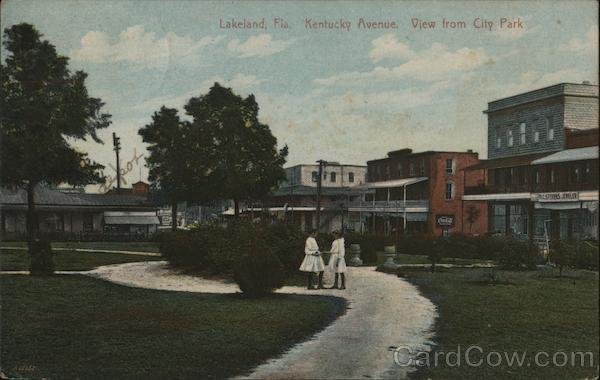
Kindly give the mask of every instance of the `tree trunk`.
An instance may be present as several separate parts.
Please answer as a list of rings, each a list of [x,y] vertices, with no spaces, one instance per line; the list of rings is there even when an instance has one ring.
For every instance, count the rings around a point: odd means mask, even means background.
[[[35,209],[35,203],[34,194],[35,184],[29,183],[26,188],[27,196],[27,207],[26,220],[27,238],[29,243],[33,242],[37,238],[38,232],[38,224],[37,215]]]
[[[236,219],[239,218],[240,210],[239,205],[239,201],[238,199],[234,199],[234,214]]]
[[[173,231],[177,231],[177,214],[178,206],[177,201],[173,201],[171,209],[172,222],[171,226],[171,230]]]

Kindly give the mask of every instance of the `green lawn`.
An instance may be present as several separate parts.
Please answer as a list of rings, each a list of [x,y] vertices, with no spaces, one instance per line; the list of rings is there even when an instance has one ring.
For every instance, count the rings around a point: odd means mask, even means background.
[[[276,295],[264,299],[248,300],[239,295],[213,295],[151,290],[126,287],[78,275],[63,275],[41,278],[3,274],[0,278],[2,292],[1,355],[2,371],[13,377],[67,379],[220,379],[244,373],[269,358],[284,352],[289,346],[314,334],[345,312],[345,302],[339,298],[310,296]]]
[[[598,376],[599,327],[598,322],[598,274],[582,271],[570,271],[567,278],[558,278],[556,270],[546,271],[520,272],[497,271],[498,280],[495,285],[485,281],[486,273],[492,273],[487,269],[443,269],[436,273],[403,269],[405,278],[418,286],[423,293],[437,305],[439,314],[435,330],[436,353],[456,351],[459,344],[463,353],[470,345],[477,345],[485,351],[481,356],[477,348],[472,351],[471,361],[476,362],[493,351],[526,352],[529,364],[509,366],[506,362],[496,367],[485,365],[477,367],[465,365],[464,355],[461,367],[446,366],[443,355],[438,366],[423,369],[414,374],[413,378],[456,379],[572,379]],[[562,353],[557,354],[557,365],[552,365],[551,359],[558,351],[566,352],[570,361],[572,352],[594,352],[594,363],[593,368],[567,365],[559,368],[564,358]],[[549,352],[549,366],[536,366],[533,355],[541,351]],[[539,354],[540,364],[545,364],[545,354]],[[496,354],[491,354],[491,363],[496,364]]]
[[[131,251],[137,251],[159,253],[159,243],[153,242],[52,242],[51,244],[53,248],[71,248],[94,249],[108,250]],[[0,246],[5,247],[27,247],[27,242],[0,242]]]
[[[90,270],[103,265],[132,262],[162,260],[161,257],[119,254],[111,253],[89,252],[63,251],[54,251],[53,259],[55,266],[55,270]],[[30,256],[26,250],[6,249],[0,249],[0,270],[29,270]]]

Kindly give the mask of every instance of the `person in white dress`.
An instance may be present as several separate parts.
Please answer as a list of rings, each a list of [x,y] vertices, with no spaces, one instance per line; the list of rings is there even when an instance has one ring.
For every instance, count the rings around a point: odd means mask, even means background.
[[[301,264],[299,271],[308,272],[308,280],[307,289],[313,290],[313,277],[314,273],[318,273],[318,284],[317,289],[324,289],[323,284],[323,275],[325,267],[316,239],[317,232],[315,229],[306,240],[305,247],[305,257]]]
[[[344,239],[339,231],[333,231],[334,239],[336,239],[332,242],[331,251],[330,249],[331,255],[328,265],[328,269],[335,274],[334,283],[332,289],[337,289],[338,287],[338,280],[341,279],[341,285],[339,289],[346,289],[345,284],[345,273],[347,269],[345,258],[345,243]]]

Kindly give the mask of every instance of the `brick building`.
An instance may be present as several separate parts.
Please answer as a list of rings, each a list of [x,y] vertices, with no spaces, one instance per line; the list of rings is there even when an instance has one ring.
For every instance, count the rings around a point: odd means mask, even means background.
[[[598,86],[585,83],[581,84],[563,83],[491,102],[485,112],[488,116],[488,150],[490,159],[482,161],[466,170],[472,173],[480,173],[469,177],[478,178],[467,183],[463,199],[465,206],[486,203],[488,211],[488,228],[489,232],[506,234],[547,243],[551,240],[571,238],[598,238]]]
[[[388,153],[386,158],[368,161],[368,181],[362,188],[373,191],[373,193],[363,195],[359,211],[364,215],[363,222],[367,231],[386,234],[398,232],[422,233],[438,235],[445,235],[470,232],[474,234],[485,232],[486,227],[487,209],[482,205],[473,205],[469,211],[473,216],[471,223],[461,200],[464,192],[464,186],[467,180],[477,182],[481,174],[477,172],[465,172],[464,169],[478,162],[478,154],[472,151],[462,152],[450,152],[430,151],[415,153],[410,149],[403,149]],[[357,206],[350,210],[358,211]]]

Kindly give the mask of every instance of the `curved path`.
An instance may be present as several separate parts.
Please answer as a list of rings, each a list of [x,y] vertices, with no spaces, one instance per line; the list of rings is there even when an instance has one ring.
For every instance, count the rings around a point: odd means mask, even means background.
[[[404,378],[412,368],[399,366],[394,363],[394,355],[390,347],[408,346],[416,350],[429,350],[433,324],[436,315],[435,306],[418,292],[414,286],[395,276],[376,272],[374,267],[351,267],[348,274],[347,291],[329,290],[310,291],[297,287],[283,287],[278,293],[342,296],[349,301],[349,308],[346,313],[309,340],[292,347],[288,352],[257,367],[249,374],[240,378],[263,379],[313,379]],[[124,285],[155,289],[212,293],[234,293],[239,291],[237,284],[198,278],[180,274],[168,268],[165,262],[145,262],[113,265],[100,267],[85,274]]]

